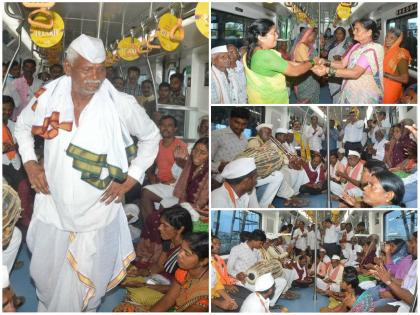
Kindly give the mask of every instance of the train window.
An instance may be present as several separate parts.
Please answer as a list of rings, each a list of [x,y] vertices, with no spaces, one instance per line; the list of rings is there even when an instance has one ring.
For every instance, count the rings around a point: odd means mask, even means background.
[[[211,18],[211,38],[213,39],[217,39],[219,36],[218,25],[219,25],[218,21],[219,19],[217,15],[212,15]]]
[[[399,238],[404,240],[408,240],[413,232],[417,231],[417,211],[399,211],[391,211],[384,214],[384,240],[386,241]]]
[[[247,127],[244,132],[246,137],[250,137],[255,135],[256,130],[256,126],[264,121],[265,114],[266,108],[262,106],[260,107],[244,107],[249,110],[251,114],[249,122]],[[220,129],[229,126],[229,120],[231,107],[225,107],[219,106],[221,107],[212,107],[212,122],[211,120],[212,129]]]
[[[212,39],[212,46],[216,46],[222,43],[227,43],[237,45],[235,46],[240,47],[243,45],[243,41],[247,27],[253,22],[253,19],[245,17],[216,10],[212,10],[212,23],[211,27]]]
[[[243,231],[248,231],[252,232],[253,230],[261,228],[262,218],[261,214],[249,211],[234,210],[236,211],[218,211],[212,213],[212,233],[220,238],[221,244],[220,254],[223,255],[229,254],[231,248],[240,243],[239,233]]]
[[[387,21],[387,30],[393,28],[397,28],[404,32],[404,39],[402,47],[406,48],[410,53],[412,59],[410,65],[410,69],[417,69],[417,13],[413,13],[415,14],[411,14],[397,18],[391,19]]]

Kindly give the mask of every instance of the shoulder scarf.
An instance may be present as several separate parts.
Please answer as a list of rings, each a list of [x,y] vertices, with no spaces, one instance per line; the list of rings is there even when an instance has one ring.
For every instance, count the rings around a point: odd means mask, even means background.
[[[101,86],[84,109],[80,117],[80,123],[66,151],[68,156],[73,157],[73,167],[81,172],[81,179],[95,187],[102,190],[106,188],[112,180],[123,182],[127,176],[129,162],[136,156],[137,150],[126,127],[120,119],[116,107],[116,103],[126,101],[121,93],[116,90],[109,81],[105,79]],[[54,139],[61,132],[69,132],[73,129],[74,113],[74,107],[71,101],[71,78],[66,75],[46,85],[32,100],[29,105],[35,113],[35,117],[32,129],[32,133],[48,140]]]
[[[347,164],[346,170],[346,174],[352,179],[357,180],[357,179],[363,170],[363,165],[362,161],[359,161],[357,165],[353,168],[352,168],[348,165]],[[344,187],[345,190],[348,190],[358,187],[351,183],[349,180]]]

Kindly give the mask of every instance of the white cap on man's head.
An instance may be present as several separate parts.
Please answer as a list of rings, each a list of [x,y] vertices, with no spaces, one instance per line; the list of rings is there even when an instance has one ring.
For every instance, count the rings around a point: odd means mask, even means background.
[[[4,289],[10,286],[9,275],[9,273],[6,265],[2,265],[2,273],[3,289]]]
[[[288,132],[286,128],[277,128],[275,133],[278,134],[278,133],[287,134]]]
[[[211,55],[219,53],[228,53],[228,50],[226,45],[221,45],[223,46],[218,46],[211,49]]]
[[[104,62],[106,58],[105,48],[103,43],[101,39],[89,36],[82,34],[72,41],[69,47],[76,51],[79,55],[91,63],[95,64],[99,64]]]
[[[345,149],[344,148],[340,148],[339,150],[338,148],[338,153],[340,153],[344,154],[345,153]]]
[[[320,248],[320,252],[325,252],[327,251],[323,248]]]
[[[361,156],[359,152],[353,150],[349,150],[348,156],[353,155],[351,156],[356,156],[360,158]]]
[[[255,291],[260,292],[261,292],[265,291],[273,287],[274,283],[274,279],[271,273],[267,273],[257,278],[255,284]]]
[[[331,258],[331,260],[340,260],[340,257],[337,255],[333,255]]]
[[[265,123],[261,123],[263,124],[259,124],[256,128],[257,131],[261,130],[259,129],[266,128],[273,129],[273,124]]]
[[[235,179],[246,175],[250,173],[255,170],[256,170],[256,167],[254,158],[241,158],[234,160],[227,164],[223,170],[221,174],[222,177],[226,179]]]

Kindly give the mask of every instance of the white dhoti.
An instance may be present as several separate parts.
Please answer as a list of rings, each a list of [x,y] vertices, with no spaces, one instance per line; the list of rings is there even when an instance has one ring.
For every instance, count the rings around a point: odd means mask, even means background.
[[[256,187],[267,185],[263,194],[259,201],[259,204],[261,208],[267,208],[273,201],[284,179],[284,178],[283,174],[279,171],[274,171],[273,173],[268,176],[264,178],[258,178]]]
[[[92,232],[74,233],[57,229],[54,225],[47,224],[36,218],[32,219],[28,230],[27,241],[28,247],[32,254],[30,269],[30,274],[35,284],[39,301],[38,312],[66,312],[95,311],[105,293],[115,287],[126,275],[125,269],[135,257],[125,214],[121,206],[121,210],[112,222],[100,229]]]
[[[284,290],[284,292],[286,292],[291,288],[293,281],[299,278],[297,274],[294,269],[289,269],[283,268],[283,273],[282,277],[287,281],[286,286]]]
[[[286,292],[285,289],[287,285],[287,280],[281,277],[280,277],[274,279],[275,281],[275,291],[273,296],[274,297],[270,299],[270,307],[274,307],[277,301],[283,292]],[[253,292],[255,292],[255,285],[252,285],[246,282],[245,287]]]
[[[300,187],[308,183],[309,183],[309,178],[304,169],[298,170],[293,169],[293,168],[286,167],[282,167],[282,171],[283,171],[289,175],[284,177],[288,179],[289,186],[293,191],[293,196],[299,195],[299,191]]]
[[[14,227],[12,235],[12,237],[9,244],[6,249],[3,250],[3,265],[7,266],[8,273],[10,274],[17,256],[21,244],[22,238],[22,234],[20,230],[16,227]]]
[[[161,183],[157,183],[157,184],[148,185],[143,188],[146,189],[150,191],[156,195],[163,199],[174,196],[173,195],[173,192],[175,187],[174,185],[170,185]]]
[[[32,253],[30,273],[35,283],[39,300],[38,311],[72,312],[93,311],[99,306],[102,297],[125,277],[126,269],[135,256],[127,220],[121,203],[112,202],[108,205],[100,201],[106,188],[115,180],[125,181],[127,174],[141,182],[145,171],[150,166],[156,155],[158,146],[157,128],[150,120],[143,110],[138,110],[138,105],[132,97],[117,91],[106,79],[81,113],[78,126],[74,122],[74,107],[71,96],[71,77],[65,76],[51,82],[44,87],[45,91],[28,106],[19,117],[15,131],[23,161],[36,160],[32,134],[49,135],[44,144],[44,169],[50,192],[47,196],[38,192],[35,197],[34,210],[27,237],[28,248]],[[140,143],[144,140],[146,144],[136,152],[129,131],[138,138]],[[51,124],[46,126],[45,122],[55,115],[61,128],[54,130]],[[126,111],[130,116],[125,118],[120,104],[130,104]],[[144,131],[135,128],[144,125]],[[129,161],[133,158],[131,165],[129,170]]]
[[[330,290],[334,292],[339,292],[341,291],[340,286],[340,284],[334,283],[327,283],[323,280],[319,278],[316,279],[316,284],[317,288],[318,288],[324,291]]]

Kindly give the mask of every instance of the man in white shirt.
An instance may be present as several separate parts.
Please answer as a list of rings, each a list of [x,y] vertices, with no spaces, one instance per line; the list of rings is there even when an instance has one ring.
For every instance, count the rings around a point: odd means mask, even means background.
[[[317,244],[317,238],[316,236],[318,235],[320,236],[319,230],[317,230],[317,235],[315,233],[315,224],[311,224],[311,225],[307,234],[307,246],[309,249],[311,253],[311,257],[313,260],[315,253],[315,248],[316,246],[319,250],[319,244]]]
[[[373,148],[371,152],[373,160],[374,159],[376,159],[382,161],[384,160],[385,150],[385,145],[389,142],[385,139],[383,130],[380,129],[375,132],[375,137],[376,141],[373,146]]]
[[[339,148],[341,149],[338,149],[337,154],[338,160],[345,168],[347,165],[348,161],[346,156],[345,155],[345,149],[343,148]]]
[[[389,131],[391,127],[391,124],[389,118],[387,118],[387,115],[385,111],[381,111],[376,114],[377,120],[376,127],[375,125],[374,132],[375,132],[380,129],[382,129],[384,133],[384,137],[387,138],[388,136]]]
[[[228,69],[230,68],[230,61],[226,45],[218,46],[211,49],[211,60],[212,64],[211,69],[212,76],[211,77],[211,100],[212,104],[238,104],[239,101],[238,96],[239,86],[235,75],[229,75]]]
[[[250,284],[247,280],[247,276],[246,271],[262,259],[259,254],[259,248],[261,248],[266,240],[266,236],[263,231],[257,229],[252,232],[249,240],[233,247],[230,253],[227,265],[228,273],[233,276],[248,289],[254,292],[256,288],[255,285]],[[287,284],[286,279],[279,277],[274,280],[275,284],[275,291],[273,297],[270,302],[270,307],[273,307],[276,303],[278,299],[285,289]]]
[[[242,305],[240,312],[249,313],[256,313],[254,314],[263,313],[270,313],[269,309],[270,307],[270,300],[273,296],[275,291],[275,281],[271,273],[267,273],[257,278],[255,284],[255,292],[250,294],[245,300]]]
[[[298,226],[293,232],[293,236],[292,237],[295,243],[295,255],[299,255],[303,254],[301,252],[306,250],[307,248],[307,238],[308,232],[306,228],[304,227],[304,223],[303,221],[299,221]]]
[[[305,138],[306,138],[309,145],[310,151],[311,149],[311,154],[314,152],[320,152],[322,148],[322,141],[325,140],[325,137],[323,129],[318,125],[318,117],[314,114],[311,118],[311,125],[307,126],[305,132]]]
[[[358,245],[358,240],[355,236],[351,238],[351,242],[348,247],[347,245],[348,243],[341,241],[340,244],[342,252],[342,254],[345,259],[344,266],[350,266],[357,267],[359,266],[359,262],[357,260],[357,254],[362,252],[363,250],[362,246]]]
[[[348,118],[348,122],[344,130],[344,136],[343,140],[344,144],[345,154],[347,156],[349,150],[354,150],[362,153],[362,140],[363,136],[364,124],[363,120],[359,120],[356,115],[356,111],[351,111]]]
[[[242,152],[245,150],[248,142],[243,132],[247,125],[250,117],[250,113],[247,109],[239,107],[233,107],[230,113],[229,127],[212,131],[211,140],[211,170],[215,178],[219,182],[223,181],[220,175],[226,165]]]
[[[330,219],[326,219],[323,223],[324,233],[323,248],[325,249],[328,256],[331,257],[335,254],[339,254],[339,249],[337,244],[339,239],[340,226],[338,225],[334,225]]]
[[[211,192],[212,208],[240,208],[238,209],[260,207],[256,195],[255,189],[257,182],[257,174],[254,158],[239,158],[227,164],[224,169],[221,175],[225,180],[223,185]]]

